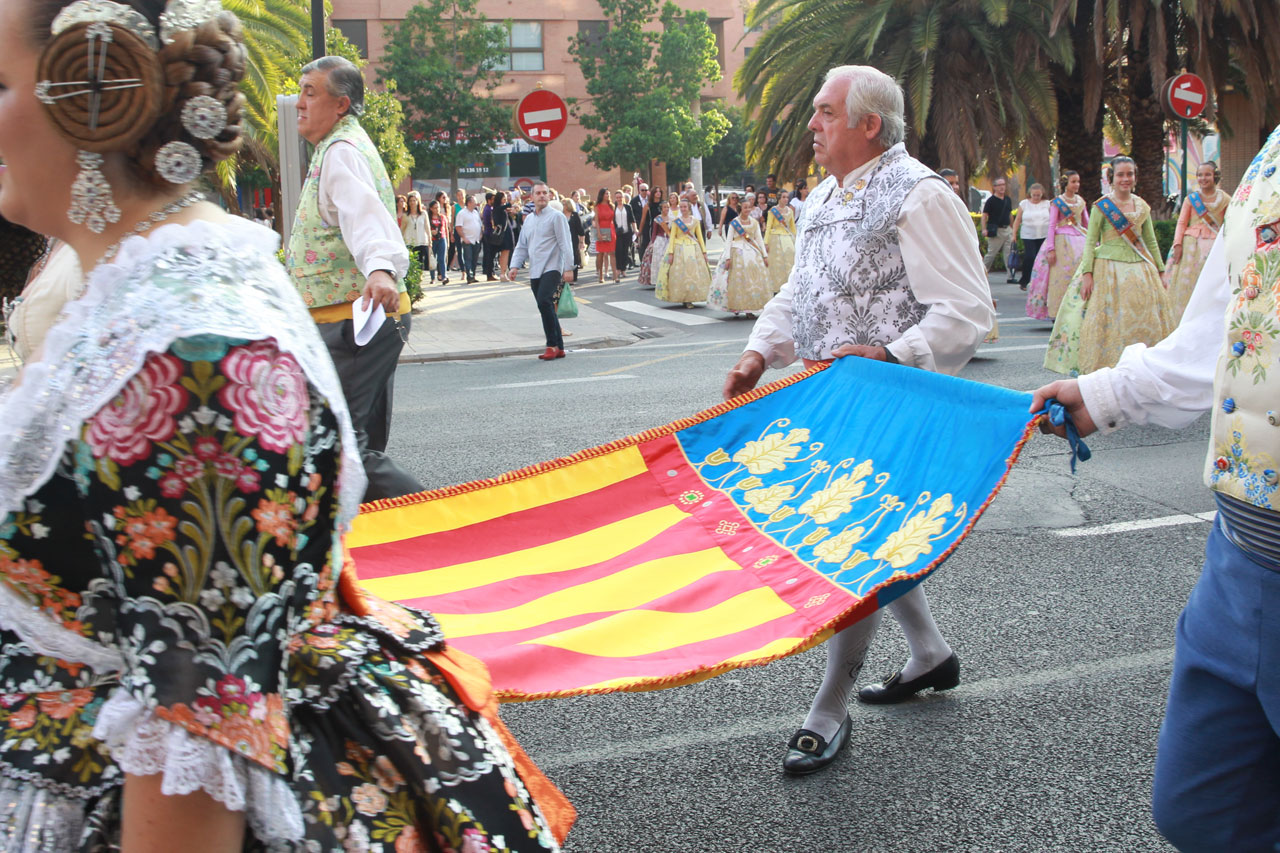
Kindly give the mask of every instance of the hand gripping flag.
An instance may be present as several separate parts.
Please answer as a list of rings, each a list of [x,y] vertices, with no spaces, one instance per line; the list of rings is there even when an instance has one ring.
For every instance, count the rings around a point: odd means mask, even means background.
[[[1028,415],[1029,395],[915,369],[847,357],[779,381],[692,417],[615,442],[488,480],[367,504],[346,541],[363,585],[376,596],[434,612],[450,643],[488,663],[498,695],[507,701],[674,686],[801,652],[905,593],[938,567],[969,532],[1002,484],[1036,420]]]

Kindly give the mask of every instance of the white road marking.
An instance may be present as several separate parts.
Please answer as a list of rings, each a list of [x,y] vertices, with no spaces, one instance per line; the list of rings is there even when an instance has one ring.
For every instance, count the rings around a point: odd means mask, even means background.
[[[922,694],[923,698],[903,705],[872,708],[861,706],[853,714],[882,714],[898,716],[922,711],[942,702],[978,700],[1003,700],[1012,692],[1031,690],[1074,681],[1094,681],[1131,672],[1167,667],[1172,663],[1173,649],[1167,648],[1056,668],[962,683],[959,687],[944,694]],[[606,746],[539,755],[538,764],[545,769],[556,769],[588,764],[618,761],[658,753],[679,753],[692,748],[769,735],[783,738],[794,729],[803,716],[794,713],[742,719],[726,725],[699,728],[627,742],[610,741]]]
[[[638,376],[627,374],[618,374],[616,375],[577,377],[527,382],[470,387],[466,390],[477,390],[508,389],[546,386],[562,384],[614,380],[636,379]]]
[[[1034,350],[1047,350],[1047,344],[1037,344],[1035,345],[1022,345],[989,347],[983,346],[978,349],[976,355],[982,355],[987,353],[1017,351]]]
[[[1056,529],[1051,532],[1055,535],[1066,537],[1078,537],[1110,534],[1188,524],[1215,521],[1216,511],[1197,514],[1180,514],[1161,517],[1070,528]]]
[[[620,302],[608,302],[607,305],[622,310],[662,319],[671,322],[686,325],[703,325],[723,322],[722,320],[704,315],[687,313],[687,309],[666,309],[635,301],[622,301]]]

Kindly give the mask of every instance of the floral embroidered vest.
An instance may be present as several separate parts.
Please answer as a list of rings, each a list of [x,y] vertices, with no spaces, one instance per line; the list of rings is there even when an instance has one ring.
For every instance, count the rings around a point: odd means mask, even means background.
[[[848,188],[841,188],[836,176],[829,176],[809,195],[799,229],[794,267],[790,279],[792,291],[793,332],[797,355],[810,360],[829,359],[834,349],[844,344],[886,346],[923,318],[928,308],[916,300],[907,280],[896,226],[902,202],[919,181],[931,178],[942,180],[934,171],[908,155],[901,143],[889,149],[866,177]]]
[[[319,188],[322,165],[329,147],[340,140],[352,144],[367,163],[373,176],[379,197],[394,222],[395,216],[394,193],[385,168],[374,144],[353,115],[346,115],[316,147],[302,190],[286,254],[286,265],[305,303],[309,308],[320,307],[353,301],[358,298],[365,284],[365,278],[344,241],[339,227],[327,225],[321,217],[319,209]],[[405,292],[404,282],[399,281],[399,290]]]
[[[1212,413],[1211,439],[1205,478],[1211,489],[1266,509],[1280,511],[1280,498],[1277,494],[1280,466],[1280,323],[1280,128],[1276,129],[1247,171],[1226,215],[1222,236],[1233,297],[1228,308],[1226,342],[1215,373],[1216,405]]]

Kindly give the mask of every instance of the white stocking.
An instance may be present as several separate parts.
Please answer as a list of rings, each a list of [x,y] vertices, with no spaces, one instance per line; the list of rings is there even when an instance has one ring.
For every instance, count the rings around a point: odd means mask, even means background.
[[[819,735],[829,742],[834,736],[847,715],[847,705],[850,693],[862,668],[867,651],[880,622],[882,610],[877,610],[872,614],[836,634],[826,643],[827,655],[826,671],[803,727]]]
[[[909,592],[887,606],[902,629],[910,650],[910,657],[902,672],[902,681],[908,681],[926,673],[950,657],[952,651],[938,629],[930,611],[922,585],[918,585]]]

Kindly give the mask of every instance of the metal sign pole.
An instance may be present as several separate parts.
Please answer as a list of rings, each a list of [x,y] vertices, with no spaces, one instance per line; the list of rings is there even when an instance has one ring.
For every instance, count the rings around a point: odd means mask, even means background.
[[[1180,141],[1182,149],[1181,178],[1181,195],[1179,203],[1179,210],[1181,210],[1181,206],[1188,194],[1187,182],[1188,144],[1188,122],[1185,118],[1179,121],[1181,126]]]

